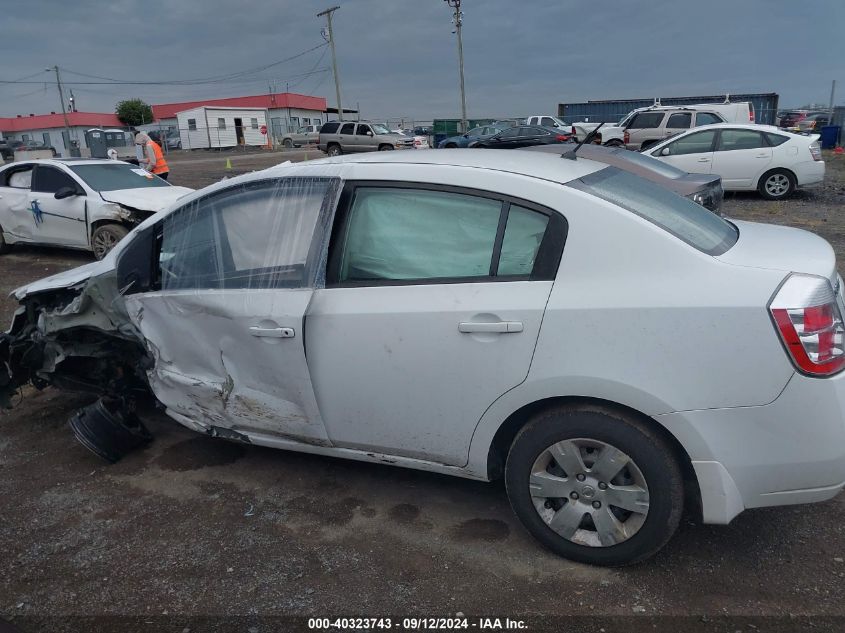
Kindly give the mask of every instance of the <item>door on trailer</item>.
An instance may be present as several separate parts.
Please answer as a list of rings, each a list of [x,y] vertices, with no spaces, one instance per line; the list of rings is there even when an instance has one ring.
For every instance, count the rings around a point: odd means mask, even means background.
[[[157,256],[152,289],[126,297],[130,317],[147,341],[156,361],[148,373],[151,389],[173,418],[197,430],[221,429],[326,445],[328,440],[315,401],[305,357],[303,321],[312,293],[338,182],[328,178],[285,178],[248,182],[209,194],[168,215],[155,229]]]
[[[235,118],[234,120],[236,136],[236,141],[238,146],[244,145],[244,132],[243,123],[241,118]]]

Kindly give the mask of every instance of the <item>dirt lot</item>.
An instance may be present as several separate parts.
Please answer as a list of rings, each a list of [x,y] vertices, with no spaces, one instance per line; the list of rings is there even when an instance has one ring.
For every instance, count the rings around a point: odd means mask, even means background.
[[[845,495],[817,506],[747,511],[727,527],[702,526],[686,519],[670,544],[651,562],[624,570],[595,569],[558,559],[540,548],[515,521],[501,484],[483,484],[418,472],[232,444],[195,435],[153,411],[144,416],[157,439],[116,465],[105,465],[74,441],[65,420],[86,399],[52,391],[29,390],[18,407],[0,416],[0,615],[25,631],[295,631],[306,626],[273,616],[471,615],[529,617],[530,630],[595,631],[748,631],[845,630]],[[827,184],[784,202],[766,202],[753,195],[728,195],[725,205],[727,216],[805,227],[829,239],[845,262],[845,158],[829,156]],[[86,254],[22,247],[0,259],[0,323],[7,323],[15,305],[5,295],[20,284],[90,261]],[[199,187],[226,175],[225,157],[189,155],[171,159],[173,183]],[[278,162],[278,155],[253,154],[232,157],[233,172],[244,172]]]

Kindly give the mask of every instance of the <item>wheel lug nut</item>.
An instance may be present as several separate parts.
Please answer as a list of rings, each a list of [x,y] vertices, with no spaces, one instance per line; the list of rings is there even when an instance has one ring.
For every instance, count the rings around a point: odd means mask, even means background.
[[[575,476],[577,480],[582,482],[585,481],[585,477],[586,478],[584,474],[579,474]]]
[[[580,497],[579,496],[577,492],[573,492],[569,495],[572,500],[576,500]]]
[[[602,508],[601,507],[601,503],[598,501],[594,501],[592,504],[592,506],[596,509]]]
[[[606,490],[608,487],[606,483],[602,482],[601,481],[598,485],[599,489],[604,490]]]

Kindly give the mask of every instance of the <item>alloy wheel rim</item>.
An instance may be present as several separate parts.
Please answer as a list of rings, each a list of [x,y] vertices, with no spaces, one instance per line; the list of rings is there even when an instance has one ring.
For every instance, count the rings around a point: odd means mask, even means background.
[[[98,258],[104,257],[114,246],[118,241],[115,235],[109,231],[102,231],[94,238],[93,249]]]
[[[529,480],[529,492],[536,511],[547,526],[560,536],[578,545],[593,547],[609,547],[628,541],[642,528],[649,511],[649,490],[641,470],[629,456],[610,444],[590,438],[574,438],[560,441],[542,451],[533,464]]]
[[[783,195],[789,189],[789,181],[787,177],[782,174],[774,174],[767,179],[766,184],[766,189],[769,194],[775,196]]]

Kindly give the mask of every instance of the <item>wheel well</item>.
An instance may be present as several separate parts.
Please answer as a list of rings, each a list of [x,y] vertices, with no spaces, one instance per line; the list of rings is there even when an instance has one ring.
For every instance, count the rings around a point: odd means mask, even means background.
[[[457,145],[454,143],[449,143],[444,146],[446,148],[457,148]]]
[[[394,146],[388,143],[380,143],[378,146],[379,149],[386,147],[394,148],[392,147]]]
[[[93,236],[94,232],[100,227],[105,225],[114,224],[125,228],[131,231],[135,226],[130,223],[126,222],[122,222],[118,220],[114,219],[102,219],[91,223],[90,230],[89,239]]]
[[[798,183],[797,182],[797,178],[794,172],[788,168],[782,167],[778,167],[767,170],[763,173],[758,180],[757,185],[758,189],[762,183],[763,183],[764,179],[774,172],[780,171],[785,172],[790,176],[794,184]]]
[[[697,479],[689,455],[677,439],[666,428],[649,416],[629,407],[603,399],[575,396],[547,398],[524,406],[513,413],[502,423],[494,437],[489,450],[487,466],[489,480],[496,480],[502,477],[510,446],[518,433],[536,414],[546,409],[562,405],[591,404],[614,409],[638,419],[643,424],[660,436],[671,448],[674,456],[681,469],[687,495],[685,502],[686,509],[694,512],[696,516],[701,517],[701,502]]]

